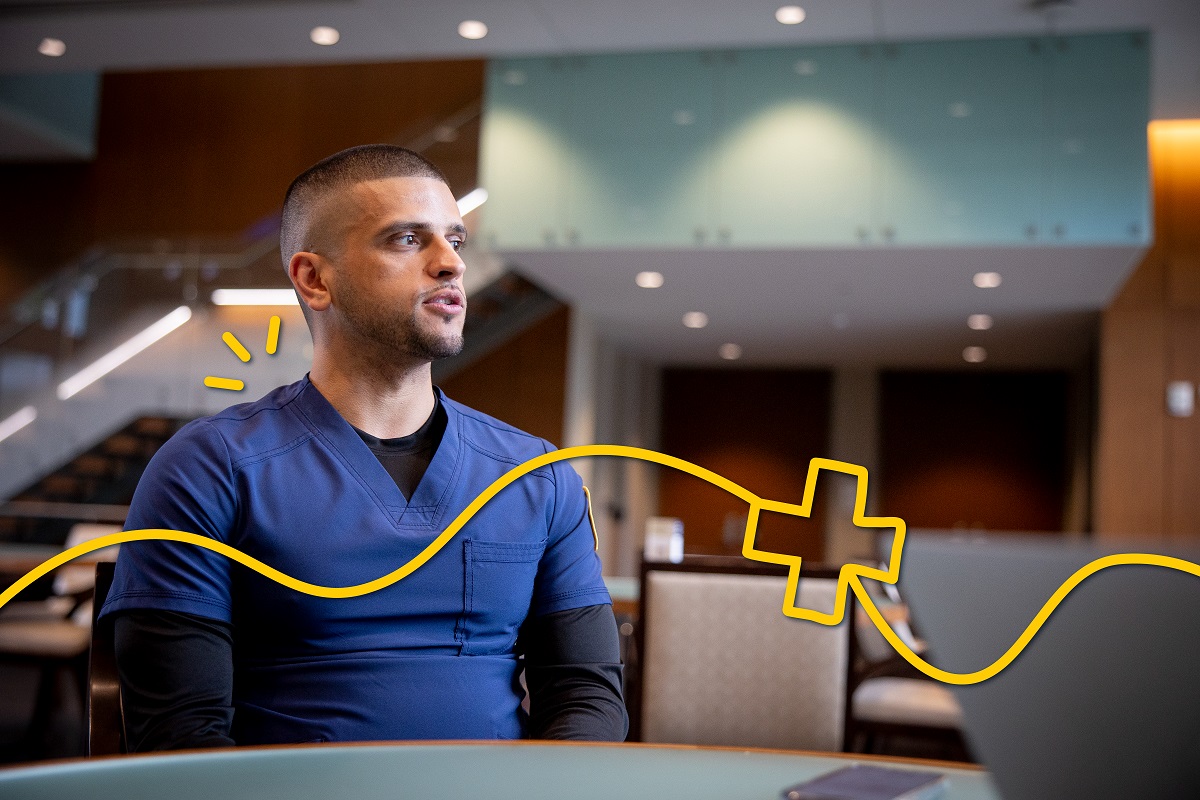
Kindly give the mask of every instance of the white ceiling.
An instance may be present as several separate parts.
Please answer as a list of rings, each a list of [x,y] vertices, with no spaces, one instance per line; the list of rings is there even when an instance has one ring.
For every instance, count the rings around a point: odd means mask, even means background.
[[[395,0],[255,0],[0,0],[0,72],[115,70],[226,65],[325,63],[352,61],[491,57],[505,55],[735,47],[922,38],[946,38],[1039,33],[1051,28],[1063,32],[1146,29],[1153,33],[1154,63],[1153,115],[1157,118],[1200,118],[1200,3],[1195,0],[1066,0],[1051,14],[1029,10],[1030,0],[791,0],[804,6],[808,16],[800,26],[782,26],[773,19],[777,0]],[[457,23],[465,19],[482,19],[490,28],[484,40],[466,41],[456,34]],[[317,24],[338,28],[342,40],[328,48],[311,43],[308,33]],[[67,54],[56,59],[40,55],[36,48],[45,36],[64,40]]]
[[[1152,32],[1152,115],[1156,118],[1200,118],[1200,0],[1075,0],[1047,13],[1031,11],[1026,0],[799,0],[808,18],[799,26],[782,26],[774,21],[775,0],[312,0],[308,2],[210,0],[0,0],[0,73],[402,60],[843,42],[1145,29]],[[720,252],[514,254],[515,261],[554,290],[591,313],[625,346],[674,363],[717,363],[716,347],[730,340],[743,346],[747,363],[868,363],[884,365],[962,366],[962,348],[975,343],[989,348],[988,366],[1066,366],[1082,364],[1094,342],[1095,319],[1139,258],[1131,249],[1019,248],[996,251],[892,249],[739,254],[735,264]],[[668,278],[662,290],[637,290],[631,278],[639,269],[657,269]],[[998,268],[1005,276],[1001,288],[981,291],[970,284],[973,271]],[[309,42],[308,33],[315,25],[332,25],[342,33],[339,44],[327,48]],[[456,25],[463,19],[482,19],[491,31],[482,41],[459,38]],[[35,48],[47,35],[65,41],[68,50],[62,58],[42,57]],[[703,330],[684,329],[679,318],[688,310],[705,310],[712,322]],[[971,332],[964,323],[970,313],[991,313],[997,325],[987,332]],[[404,102],[400,95],[379,102]]]
[[[718,364],[717,349],[729,341],[743,347],[742,364],[840,364],[918,367],[962,366],[964,347],[985,346],[990,367],[1074,367],[1086,363],[1094,341],[1096,311],[1107,304],[1141,254],[1138,248],[908,248],[738,252],[692,251],[557,253],[510,253],[512,263],[564,299],[597,317],[606,336],[632,352],[677,363]],[[633,280],[640,270],[659,270],[666,280],[660,289],[641,289]],[[999,270],[1004,278],[997,288],[979,289],[971,282],[975,272]],[[683,314],[697,310],[707,313],[710,324],[701,330],[683,327]],[[968,315],[991,314],[995,325],[987,331],[973,331],[965,325]]]

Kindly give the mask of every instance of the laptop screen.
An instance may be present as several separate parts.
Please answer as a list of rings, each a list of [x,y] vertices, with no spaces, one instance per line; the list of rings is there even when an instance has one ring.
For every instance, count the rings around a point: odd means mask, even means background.
[[[1072,590],[1013,664],[989,681],[953,689],[964,709],[966,734],[973,751],[992,772],[1003,797],[1018,799],[1200,797],[1200,578],[1161,566],[1123,565],[1102,570]],[[1200,552],[1139,542],[1125,546],[1029,535],[966,537],[948,532],[912,531],[905,546],[899,583],[919,632],[929,643],[928,661],[952,672],[972,672],[991,664],[1009,649],[1057,589],[1081,567],[1101,556],[1121,552],[1156,552],[1200,563]]]

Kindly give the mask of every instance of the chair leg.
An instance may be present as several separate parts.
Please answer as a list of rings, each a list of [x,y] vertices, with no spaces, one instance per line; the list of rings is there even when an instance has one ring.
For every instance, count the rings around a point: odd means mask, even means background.
[[[57,662],[40,665],[33,718],[27,736],[31,752],[35,758],[45,758],[53,725],[52,718],[56,704]]]
[[[846,752],[861,753],[869,752],[868,748],[870,744],[871,738],[870,730],[858,725],[853,725],[850,730],[850,734],[847,738],[847,743]]]

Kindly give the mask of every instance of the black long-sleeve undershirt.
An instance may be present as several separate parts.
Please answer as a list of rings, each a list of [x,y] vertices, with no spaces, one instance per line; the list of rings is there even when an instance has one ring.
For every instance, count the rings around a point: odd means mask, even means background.
[[[114,622],[116,659],[120,676],[127,748],[130,752],[232,746],[236,743],[230,736],[233,715],[233,632],[230,624],[189,614],[158,610],[139,610],[119,613]]]
[[[628,732],[628,718],[623,699],[623,686],[618,633],[611,606],[605,604],[564,611],[529,619],[523,627],[518,646],[525,653],[525,673],[530,699],[529,738],[623,742]]]

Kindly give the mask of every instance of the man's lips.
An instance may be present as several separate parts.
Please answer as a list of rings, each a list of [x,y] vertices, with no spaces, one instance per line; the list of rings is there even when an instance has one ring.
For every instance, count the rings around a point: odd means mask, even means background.
[[[466,301],[462,293],[454,289],[442,289],[430,295],[423,301],[422,305],[438,312],[449,315],[459,314],[465,311]]]

